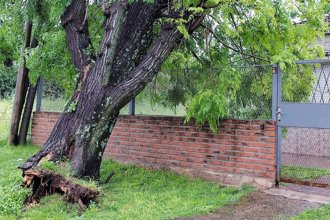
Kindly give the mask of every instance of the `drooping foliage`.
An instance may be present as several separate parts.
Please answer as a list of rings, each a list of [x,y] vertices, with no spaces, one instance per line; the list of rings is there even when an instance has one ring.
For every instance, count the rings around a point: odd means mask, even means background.
[[[249,118],[271,118],[271,66],[261,66],[267,64],[278,63],[284,72],[284,82],[283,93],[286,100],[300,100],[305,99],[312,87],[313,77],[311,69],[297,69],[295,61],[300,60],[320,58],[324,57],[322,47],[316,43],[317,38],[322,38],[328,27],[324,20],[326,1],[306,1],[302,2],[292,1],[229,1],[221,3],[209,13],[201,28],[186,39],[181,45],[180,49],[172,54],[163,66],[162,71],[154,81],[149,88],[154,94],[153,99],[173,108],[180,103],[186,105],[188,119],[194,117],[199,123],[208,122],[212,130],[216,131],[218,119],[225,116]],[[248,65],[262,65],[257,68]]]

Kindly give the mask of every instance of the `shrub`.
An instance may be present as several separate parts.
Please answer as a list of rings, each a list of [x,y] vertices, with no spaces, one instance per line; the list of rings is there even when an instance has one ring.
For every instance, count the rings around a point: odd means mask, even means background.
[[[15,88],[16,80],[16,68],[12,67],[8,67],[0,66],[0,98],[6,98],[12,94]]]

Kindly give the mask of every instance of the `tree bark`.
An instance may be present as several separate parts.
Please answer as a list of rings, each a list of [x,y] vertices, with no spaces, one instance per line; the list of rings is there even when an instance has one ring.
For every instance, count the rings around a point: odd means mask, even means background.
[[[11,145],[17,145],[18,143],[18,132],[21,116],[24,103],[26,94],[27,77],[27,70],[24,57],[25,49],[29,47],[30,45],[32,29],[32,24],[30,21],[26,21],[25,24],[25,43],[22,47],[21,52],[21,57],[23,58],[23,62],[21,66],[19,67],[16,84],[15,95],[12,115],[8,143]]]
[[[33,109],[34,102],[38,85],[40,80],[40,78],[39,78],[36,84],[37,85],[34,85],[30,84],[27,95],[25,105],[20,127],[19,132],[18,144],[25,145],[26,143],[27,135],[31,117]]]
[[[158,72],[162,64],[169,54],[182,38],[182,34],[177,30],[176,25],[165,23],[162,27],[157,37],[153,37],[154,24],[163,8],[168,6],[162,2],[151,4],[138,1],[129,6],[126,1],[120,1],[112,4],[110,8],[105,11],[105,30],[104,37],[94,64],[87,64],[88,68],[81,77],[70,103],[67,106],[65,112],[61,115],[50,136],[44,145],[42,150],[27,160],[25,164],[21,167],[24,171],[37,166],[40,160],[45,157],[49,160],[55,161],[65,157],[71,160],[72,171],[75,176],[99,179],[99,171],[103,153],[117,119],[120,110],[146,86]],[[72,27],[67,33],[67,39],[77,39],[83,35],[74,31],[78,27]],[[81,56],[83,50],[79,47],[69,47],[73,56]],[[71,6],[80,2],[79,0],[73,0],[67,10],[71,10],[71,13],[75,13]],[[66,10],[64,17],[78,18],[78,15],[68,15]],[[75,62],[77,69],[81,69],[81,63]],[[71,25],[82,25],[77,22]]]

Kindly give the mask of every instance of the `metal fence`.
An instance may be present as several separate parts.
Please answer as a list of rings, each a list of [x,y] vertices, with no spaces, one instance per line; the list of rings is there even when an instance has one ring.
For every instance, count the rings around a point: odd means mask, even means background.
[[[272,97],[272,72],[271,65],[251,65],[249,66],[233,66],[233,69],[240,75],[241,81],[241,85],[234,100],[230,100],[227,117],[238,119],[271,119]],[[153,90],[159,90],[158,93],[165,93],[170,92],[175,93],[179,96],[180,91],[178,92],[172,87],[183,87],[179,84],[177,85],[173,84],[173,79],[169,79],[167,80],[171,86],[162,85],[162,82],[157,82],[157,78],[162,77],[163,76],[158,76],[151,84],[126,106],[122,109],[121,114],[154,115],[184,116],[186,112],[186,109],[184,105],[179,103],[176,107],[165,105],[163,101],[155,101],[153,96],[158,94]],[[43,85],[39,90],[36,107],[37,111],[45,111],[62,112],[67,102],[68,98],[64,90],[60,88],[49,80],[44,80]],[[206,71],[200,73],[195,69],[166,70],[166,77],[174,75],[174,81],[178,73],[184,75],[189,84],[189,78],[194,78],[198,74],[209,74],[211,78],[216,76],[220,70],[214,68],[210,68]],[[180,83],[183,83],[182,80],[176,80]],[[162,71],[159,75],[165,74]]]
[[[237,93],[236,98],[230,101],[228,116],[229,118],[244,119],[270,119],[271,117],[271,65],[253,65],[251,66],[233,66],[236,72],[241,78],[241,85]],[[178,73],[187,78],[184,79],[186,84],[194,84],[190,81],[200,74],[207,74],[207,78],[213,78],[220,74],[218,69],[212,68],[208,68],[202,73],[200,69],[180,69],[170,70],[165,74],[161,72],[151,84],[133,100],[121,110],[121,114],[138,115],[155,115],[184,116],[186,113],[185,105],[179,104],[173,107],[165,106],[153,99],[153,91],[158,90],[159,93],[170,93],[179,94],[175,89],[180,88],[183,81],[177,80]],[[70,96],[61,86],[58,82],[58,79],[42,79],[38,87],[37,95],[34,107],[34,111],[63,112]],[[0,141],[8,137],[10,121],[12,110],[12,97],[0,100]],[[168,81],[172,85],[169,87],[160,83],[162,82],[157,82],[157,78],[161,77],[162,73],[164,77],[172,76]],[[74,85],[74,80],[71,82],[66,82],[65,85]],[[174,79],[178,84],[173,84]],[[27,134],[30,135],[31,128]],[[193,82],[197,84],[201,82]]]
[[[301,183],[301,184],[327,187],[330,186],[330,129],[324,128],[320,122],[318,125],[313,118],[326,121],[328,118],[322,118],[321,109],[330,104],[330,60],[328,61],[314,61],[298,62],[294,74],[300,78],[295,79],[289,83],[291,93],[287,94],[283,94],[283,101],[289,103],[297,103],[308,104],[308,106],[320,106],[320,112],[316,111],[307,111],[302,113],[306,116],[295,120],[301,120],[302,124],[306,124],[310,121],[316,124],[311,126],[286,126],[282,127],[281,155],[282,161],[281,179],[285,182]],[[283,81],[285,81],[285,71],[283,74]],[[301,105],[301,110],[304,111],[304,105]],[[287,114],[284,110],[283,115]],[[283,85],[282,90],[284,90]]]
[[[272,119],[272,65],[251,65],[247,66],[242,66],[238,69],[241,76],[241,83],[240,87],[237,92],[236,99],[231,101],[229,109],[228,117],[230,118],[246,120],[259,119]]]

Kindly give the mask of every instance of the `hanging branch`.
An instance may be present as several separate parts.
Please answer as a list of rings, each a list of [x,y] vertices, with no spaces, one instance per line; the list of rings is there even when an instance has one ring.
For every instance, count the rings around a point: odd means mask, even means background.
[[[269,62],[269,60],[263,58],[250,54],[245,53],[226,44],[214,33],[212,29],[202,24],[201,26],[209,30],[216,39],[225,47],[231,50],[241,54],[247,56],[261,60]]]
[[[76,68],[79,73],[79,79],[81,79],[82,75],[87,71],[88,67],[87,68],[89,61],[95,56],[91,51],[87,51],[89,46],[91,46],[91,42],[88,29],[87,9],[86,0],[72,0],[71,4],[66,8],[64,13],[61,17],[61,23],[65,30],[67,34],[67,43],[69,47],[72,56],[73,62]]]

